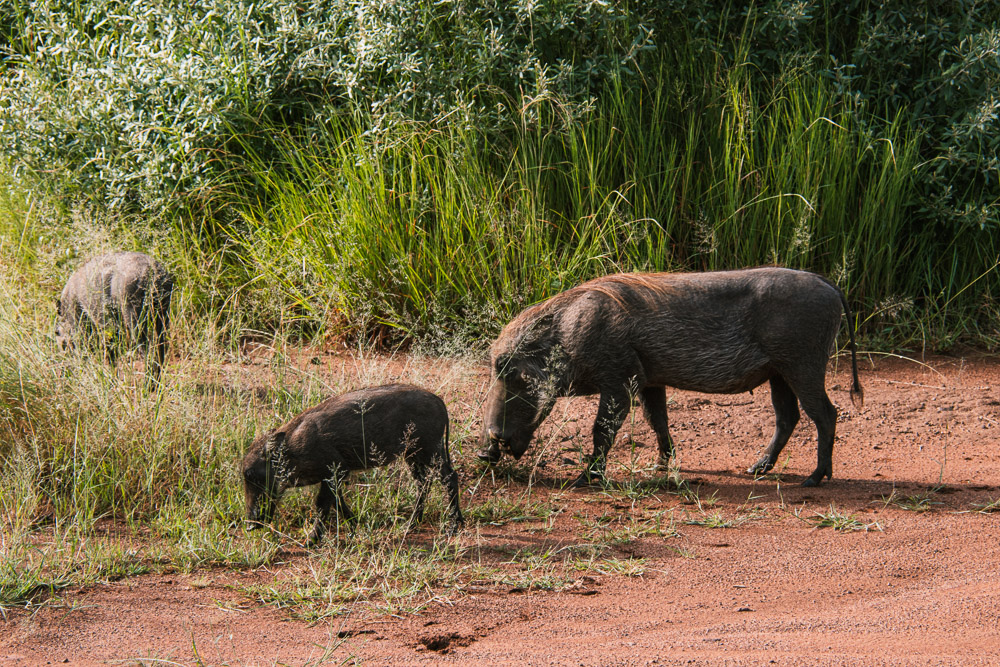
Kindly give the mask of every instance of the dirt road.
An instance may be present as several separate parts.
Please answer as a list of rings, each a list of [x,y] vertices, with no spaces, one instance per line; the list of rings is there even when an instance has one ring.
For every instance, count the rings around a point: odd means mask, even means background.
[[[803,416],[781,462],[780,474],[755,480],[743,472],[767,443],[774,425],[767,387],[748,395],[712,396],[674,392],[669,414],[687,492],[643,488],[641,482],[655,455],[655,438],[640,417],[627,423],[614,450],[610,474],[619,484],[613,489],[562,490],[559,485],[574,478],[596,408],[596,399],[561,399],[522,468],[532,476],[518,482],[482,474],[471,439],[457,449],[467,504],[481,503],[493,493],[522,493],[531,483],[533,502],[559,510],[547,516],[503,523],[473,522],[458,539],[480,562],[505,564],[526,550],[550,554],[579,550],[600,538],[610,557],[563,573],[561,584],[539,587],[470,581],[433,591],[422,612],[391,615],[359,611],[309,624],[247,598],[235,584],[265,580],[308,557],[291,547],[278,563],[258,571],[221,570],[149,575],[62,593],[60,605],[10,612],[0,623],[0,665],[113,663],[124,664],[303,664],[316,662],[380,664],[455,663],[463,664],[1000,665],[1000,515],[979,510],[1000,497],[1000,362],[988,359],[934,358],[925,365],[885,357],[862,363],[866,408],[859,414],[850,407],[846,363],[828,375],[831,399],[840,407],[833,480],[808,490],[798,485],[815,468],[815,427]],[[442,387],[454,419],[473,421],[484,378],[477,370]],[[431,542],[435,529],[426,527],[411,538]]]

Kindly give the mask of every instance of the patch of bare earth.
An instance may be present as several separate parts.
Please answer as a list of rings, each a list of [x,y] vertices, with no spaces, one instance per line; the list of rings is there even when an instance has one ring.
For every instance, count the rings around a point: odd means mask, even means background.
[[[683,478],[696,493],[685,496],[668,489],[647,494],[596,488],[566,491],[558,487],[578,473],[580,446],[587,448],[596,399],[561,400],[532,451],[534,501],[556,503],[563,511],[545,520],[470,525],[459,539],[496,563],[519,549],[571,548],[593,542],[592,526],[620,527],[673,509],[677,536],[641,535],[615,543],[610,553],[619,562],[641,562],[639,577],[597,566],[550,590],[475,582],[443,590],[421,612],[391,615],[360,611],[310,624],[247,598],[238,584],[268,581],[307,556],[295,547],[269,568],[256,571],[200,571],[190,575],[148,575],[60,594],[60,602],[30,611],[9,610],[0,624],[0,665],[116,662],[158,664],[301,664],[323,660],[384,664],[436,662],[514,664],[963,665],[1000,664],[1000,518],[976,509],[1000,497],[1000,362],[937,357],[925,366],[896,359],[866,360],[861,367],[867,407],[859,414],[849,406],[847,364],[842,362],[827,376],[831,397],[840,407],[833,479],[811,490],[798,485],[815,468],[815,429],[804,416],[783,455],[780,474],[755,480],[743,472],[768,442],[775,423],[766,386],[750,395],[714,396],[676,392],[669,412]],[[640,417],[626,425],[614,451],[613,479],[635,480],[622,466],[649,466],[655,458],[655,439]],[[526,482],[507,482],[482,474],[469,439],[455,453],[466,490],[479,480],[474,497],[463,496],[464,503],[483,503],[491,493],[524,492]],[[480,373],[426,385],[445,395],[454,420],[475,421],[485,381]],[[824,517],[852,522],[844,531],[818,525]],[[430,541],[433,529],[425,527],[410,539]],[[446,361],[427,362],[447,377]]]

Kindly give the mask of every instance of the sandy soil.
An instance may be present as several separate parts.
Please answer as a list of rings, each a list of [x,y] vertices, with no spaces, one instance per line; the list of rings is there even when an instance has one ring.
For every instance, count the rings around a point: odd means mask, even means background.
[[[826,384],[840,409],[834,479],[810,490],[798,485],[815,468],[815,428],[804,416],[787,447],[782,474],[755,480],[742,471],[759,456],[774,427],[767,387],[748,395],[714,396],[677,392],[669,409],[682,475],[703,500],[715,498],[705,512],[734,521],[731,528],[714,528],[677,521],[678,537],[644,536],[614,547],[616,558],[644,558],[642,576],[592,571],[553,591],[490,586],[443,590],[422,612],[397,616],[359,613],[311,624],[291,619],[287,612],[254,603],[234,589],[233,582],[271,578],[274,568],[256,572],[218,571],[146,576],[61,593],[61,604],[10,612],[0,622],[0,664],[303,664],[323,661],[374,664],[461,663],[611,665],[723,664],[728,665],[1000,665],[1000,518],[975,509],[1000,497],[1000,361],[939,357],[922,364],[891,358],[866,359],[861,367],[867,407],[859,414],[849,406],[847,363],[831,370]],[[557,486],[576,477],[580,444],[588,446],[595,399],[563,400],[539,434],[550,446],[534,450],[536,499],[564,507],[544,532],[533,522],[471,525],[458,539],[471,543],[535,548],[586,543],[581,516],[622,523],[673,507],[679,520],[704,515],[676,493],[658,493],[632,501],[627,494],[590,489],[562,491]],[[616,476],[627,462],[652,463],[656,441],[641,418],[626,427],[614,450]],[[443,389],[453,414],[473,414],[485,380],[475,373]],[[833,510],[866,524],[867,530],[845,531],[817,527],[812,517]],[[458,463],[465,484],[478,475],[474,443],[467,442]],[[474,502],[510,483],[480,483]],[[908,510],[893,500],[925,501],[927,512]],[[305,559],[305,552],[291,550],[284,563]],[[428,528],[412,539],[431,540]]]

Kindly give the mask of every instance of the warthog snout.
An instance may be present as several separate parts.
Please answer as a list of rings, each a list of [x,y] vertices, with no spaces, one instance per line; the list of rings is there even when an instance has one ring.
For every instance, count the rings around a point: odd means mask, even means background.
[[[491,426],[486,428],[485,435],[485,446],[477,452],[477,456],[480,460],[491,463],[496,463],[501,459],[504,453],[510,454],[515,460],[519,460],[523,455],[527,448],[526,444],[523,446],[517,446],[513,444],[517,439],[513,437],[509,437],[496,428]]]
[[[486,428],[485,446],[477,452],[477,457],[481,460],[490,463],[497,463],[502,457],[502,442],[497,432],[492,428]]]
[[[503,452],[511,453],[509,442],[509,438],[505,438],[501,432],[493,427],[487,428],[487,437],[490,449],[498,449]]]
[[[276,502],[272,500],[266,491],[262,492],[247,491],[247,515],[245,523],[248,530],[255,530],[272,521],[276,507]],[[274,489],[278,488],[275,484]]]

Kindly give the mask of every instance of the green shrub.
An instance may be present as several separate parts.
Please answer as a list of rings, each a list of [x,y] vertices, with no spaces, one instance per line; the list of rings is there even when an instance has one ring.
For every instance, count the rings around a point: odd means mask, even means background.
[[[892,345],[921,342],[944,348],[964,339],[996,345],[1000,309],[997,88],[1000,4],[954,1],[918,5],[889,0],[732,2],[683,0],[613,3],[456,1],[254,3],[226,0],[204,3],[41,0],[25,3],[0,0],[10,19],[0,30],[7,43],[0,80],[0,125],[9,166],[4,176],[36,197],[40,186],[52,187],[77,212],[81,195],[108,207],[116,240],[161,250],[185,286],[186,306],[228,322],[226,329],[375,330],[458,340],[487,337],[520,307],[593,275],[613,270],[706,269],[777,263],[824,272],[844,286],[867,331]],[[6,241],[22,258],[36,253],[28,223],[0,221]]]
[[[502,101],[522,89],[533,95],[557,94],[568,100],[585,100],[606,73],[630,66],[637,52],[649,46],[649,29],[636,24],[626,5],[595,3],[508,4],[484,0],[439,3],[426,0],[380,3],[354,1],[290,3],[278,1],[216,0],[204,3],[126,0],[37,0],[21,5],[5,0],[14,23],[7,27],[6,77],[0,81],[0,130],[7,140],[4,148],[22,169],[117,207],[151,211],[204,199],[239,178],[241,143],[261,119],[308,130],[357,105],[372,112],[366,117],[383,126],[402,115],[423,118],[451,114],[458,108],[460,122],[508,125],[513,117]]]

